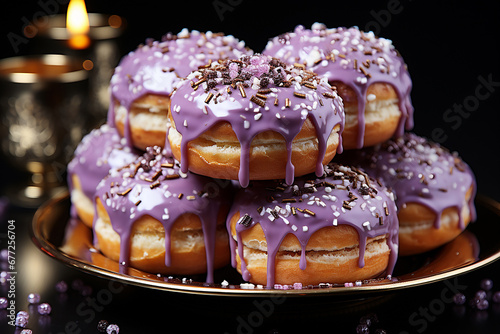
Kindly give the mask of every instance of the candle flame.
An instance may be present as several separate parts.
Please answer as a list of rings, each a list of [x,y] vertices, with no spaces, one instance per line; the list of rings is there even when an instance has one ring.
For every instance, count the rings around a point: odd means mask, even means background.
[[[87,35],[89,31],[89,20],[84,0],[71,0],[68,6],[67,16],[66,20],[66,24],[71,36],[69,42],[71,48],[78,49],[83,49],[88,47],[90,43],[90,39]]]

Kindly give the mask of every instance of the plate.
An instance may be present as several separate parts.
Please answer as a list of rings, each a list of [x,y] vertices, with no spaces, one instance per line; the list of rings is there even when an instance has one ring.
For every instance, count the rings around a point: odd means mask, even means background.
[[[204,276],[175,277],[165,277],[144,272],[130,268],[126,274],[120,273],[118,263],[107,258],[92,247],[92,231],[80,221],[70,216],[70,196],[66,193],[52,199],[37,210],[32,223],[32,239],[37,247],[47,255],[71,267],[76,268],[92,275],[119,281],[123,283],[165,291],[193,294],[258,297],[277,295],[296,296],[326,296],[363,297],[367,295],[428,284],[447,279],[470,272],[493,262],[500,257],[500,244],[495,236],[500,235],[500,203],[483,196],[478,196],[476,200],[478,219],[454,240],[438,249],[418,256],[400,257],[396,265],[392,279],[383,278],[361,281],[345,285],[322,284],[295,289],[291,286],[285,286],[278,289],[268,289],[244,283],[236,270],[229,266],[215,271],[215,282],[221,282],[214,284],[204,283]],[[222,285],[223,280],[229,283]]]

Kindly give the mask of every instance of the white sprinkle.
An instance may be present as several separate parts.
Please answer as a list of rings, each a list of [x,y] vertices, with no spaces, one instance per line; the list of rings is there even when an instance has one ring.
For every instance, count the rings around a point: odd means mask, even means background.
[[[368,94],[367,99],[367,101],[372,101],[376,99],[376,95],[372,94]]]
[[[338,225],[338,221],[336,217],[333,221],[333,226],[337,226]]]
[[[293,231],[297,231],[297,229],[298,229],[296,225],[292,225],[291,227]]]
[[[303,232],[307,232],[308,230],[308,226],[303,226],[302,228]]]
[[[187,119],[185,119],[183,125],[185,127],[187,127],[188,126],[187,121]]]
[[[245,120],[243,124],[245,129],[249,129],[250,127],[250,122],[247,120]]]
[[[371,230],[371,226],[369,221],[367,221],[362,224],[362,225],[370,231]]]
[[[262,117],[262,113],[259,113],[254,115],[254,119],[257,121],[258,120]]]

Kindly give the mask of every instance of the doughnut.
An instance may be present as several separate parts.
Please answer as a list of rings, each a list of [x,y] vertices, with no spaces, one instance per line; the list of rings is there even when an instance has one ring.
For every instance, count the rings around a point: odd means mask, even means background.
[[[398,137],[402,135],[405,129],[410,130],[413,126],[413,109],[410,98],[410,92],[412,85],[406,64],[390,40],[376,37],[373,33],[360,31],[357,27],[328,29],[323,24],[315,23],[310,30],[298,25],[294,31],[275,37],[268,42],[263,53],[290,63],[305,64],[310,71],[326,76],[331,85],[337,87],[337,93],[343,98],[346,118],[343,134],[343,145],[345,150],[375,145],[385,141],[394,136]]]
[[[97,214],[93,228],[97,247],[105,256],[120,263],[120,272],[124,273],[130,267],[152,273],[186,275],[207,273],[206,282],[213,282],[213,270],[228,264],[230,259],[228,235],[225,226],[232,186],[231,181],[221,182],[191,173],[181,173],[178,162],[172,159],[159,147],[150,147],[144,154],[127,166],[111,170],[108,176],[101,181],[96,190],[96,208]]]
[[[245,48],[245,44],[232,36],[224,36],[223,34],[210,32],[204,33],[194,30],[190,32],[186,28],[177,35],[169,34],[164,35],[160,42],[149,39],[135,50],[124,57],[116,68],[110,82],[111,100],[108,116],[108,123],[116,126],[122,135],[126,138],[128,143],[143,150],[147,147],[156,145],[164,147],[166,135],[170,95],[181,79],[208,61],[229,58],[236,58],[244,54],[253,54],[250,50]]]
[[[74,155],[68,166],[68,182],[72,207],[74,217],[78,216],[88,227],[92,227],[94,212],[94,207],[93,200],[97,186],[102,179],[106,176],[111,168],[117,168],[132,162],[138,157],[139,153],[135,150],[127,146],[123,138],[122,139],[116,129],[105,124],[98,128],[93,130],[83,138],[75,150]]]
[[[167,135],[173,155],[180,161],[182,170],[217,178],[236,180],[244,187],[252,180],[285,179],[288,184],[292,184],[294,176],[304,175],[316,171],[320,176],[323,172],[322,165],[328,163],[342,148],[340,135],[344,124],[344,113],[341,99],[327,82],[301,66],[294,67],[269,56],[257,54],[252,56],[243,56],[238,59],[211,63],[190,74],[171,96],[171,127]]]
[[[279,181],[254,181],[249,187],[238,190],[228,216],[227,228],[231,238],[232,265],[241,273],[244,280],[272,287],[276,284],[289,284],[300,283],[304,284],[335,283],[340,284],[373,278],[383,274],[392,275],[398,252],[398,223],[393,195],[386,188],[379,185],[360,170],[331,162],[324,168],[325,174],[318,178],[313,174],[295,179],[294,185],[287,185]]]
[[[358,151],[353,151],[348,155],[344,155],[342,162],[355,164],[363,169],[372,176],[394,191],[398,209],[399,225],[400,255],[410,255],[422,253],[436,248],[450,241],[460,234],[471,220],[475,220],[475,208],[473,203],[476,190],[475,178],[468,165],[455,153],[451,153],[443,147],[413,133],[405,133],[402,137],[390,140],[380,145]]]

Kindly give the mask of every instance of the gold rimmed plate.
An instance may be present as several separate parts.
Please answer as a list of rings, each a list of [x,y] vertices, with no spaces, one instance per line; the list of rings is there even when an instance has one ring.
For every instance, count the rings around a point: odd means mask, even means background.
[[[126,274],[120,272],[118,263],[107,258],[93,248],[92,241],[92,231],[77,219],[70,217],[70,197],[65,193],[54,198],[40,208],[34,216],[32,227],[32,238],[36,246],[47,255],[69,266],[100,277],[116,280],[123,283],[165,291],[193,294],[228,296],[247,296],[256,297],[277,295],[296,296],[324,296],[333,295],[359,298],[371,294],[418,286],[443,280],[475,270],[493,262],[500,257],[500,244],[495,237],[500,234],[500,203],[483,196],[478,196],[476,203],[478,218],[476,222],[471,224],[460,236],[437,250],[416,256],[399,258],[392,279],[373,279],[346,285],[323,284],[316,286],[305,286],[300,289],[295,289],[291,286],[278,289],[267,289],[245,284],[236,270],[228,266],[215,272],[215,284],[204,283],[204,276],[177,277],[165,277],[144,272],[130,268]],[[222,285],[223,280],[229,283]]]

